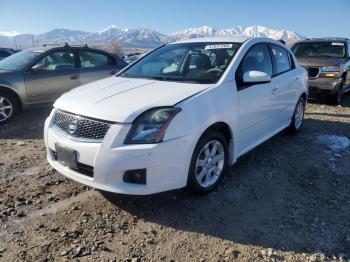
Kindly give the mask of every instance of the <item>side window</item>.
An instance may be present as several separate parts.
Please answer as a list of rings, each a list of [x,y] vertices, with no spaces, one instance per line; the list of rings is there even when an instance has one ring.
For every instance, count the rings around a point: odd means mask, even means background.
[[[243,59],[236,73],[236,80],[238,84],[242,84],[243,82],[243,76],[246,72],[251,71],[258,71],[263,72],[271,76],[273,75],[273,69],[272,65],[271,58],[267,45],[263,44],[258,44],[254,46],[247,52],[247,53]]]
[[[276,67],[276,74],[279,74],[287,71],[291,69],[292,68],[291,66],[290,59],[288,51],[281,47],[274,45],[272,45],[271,48]]]
[[[42,70],[49,71],[62,70],[73,69],[74,67],[74,56],[73,52],[69,51],[58,51],[50,54],[44,57],[37,62],[32,68],[35,70]]]
[[[81,68],[92,68],[105,67],[110,66],[115,64],[115,62],[112,58],[107,55],[100,53],[88,51],[80,51],[79,53],[79,57],[81,65]]]

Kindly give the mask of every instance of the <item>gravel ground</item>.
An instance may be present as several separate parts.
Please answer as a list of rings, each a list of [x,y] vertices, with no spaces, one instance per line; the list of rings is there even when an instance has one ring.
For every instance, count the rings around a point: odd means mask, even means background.
[[[203,197],[193,196],[184,189],[145,197],[120,196],[99,192],[65,178],[49,167],[46,161],[43,139],[43,122],[50,109],[34,110],[20,114],[13,123],[0,127],[0,261],[152,261],[320,261],[347,260],[350,256],[350,95],[341,106],[336,107],[323,104],[309,104],[303,129],[297,136],[283,132],[244,156],[230,171],[217,191]]]

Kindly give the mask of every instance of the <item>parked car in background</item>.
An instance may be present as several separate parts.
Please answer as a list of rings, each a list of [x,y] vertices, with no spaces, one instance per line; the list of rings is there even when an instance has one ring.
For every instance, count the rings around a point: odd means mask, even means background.
[[[10,56],[15,53],[15,50],[14,50],[10,48],[0,48],[0,60],[4,60],[3,59]]]
[[[328,96],[330,102],[336,104],[340,104],[344,93],[350,90],[350,40],[343,38],[322,38],[318,39],[309,39],[298,42],[291,48],[297,58],[299,63],[307,68],[309,73],[309,83],[310,93],[312,96],[316,96],[320,94],[324,94]]]
[[[140,55],[129,55],[131,56],[127,56],[123,58],[125,62],[127,62],[129,64],[133,63],[135,61],[139,58],[140,58]]]
[[[147,53],[134,53],[130,54],[123,56],[124,61],[125,61],[129,64],[133,63],[135,61],[145,55]]]
[[[282,130],[288,128],[296,133],[302,126],[308,90],[306,70],[298,64],[290,50],[278,41],[265,38],[254,38],[234,37],[232,38],[216,38],[192,39],[171,43],[152,51],[111,78],[104,79],[75,89],[63,95],[55,102],[53,111],[45,122],[44,134],[48,161],[53,167],[64,175],[82,183],[102,190],[126,194],[144,195],[189,186],[195,193],[206,194],[217,187],[228,167],[244,154]]]
[[[24,109],[30,106],[36,106],[44,104],[51,103],[61,95],[75,87],[113,75],[126,66],[128,64],[119,57],[103,51],[83,46],[79,47],[75,46],[64,45],[54,47],[50,46],[46,46],[38,48],[33,48],[19,52],[1,61],[0,62],[0,125],[11,121],[19,109]]]

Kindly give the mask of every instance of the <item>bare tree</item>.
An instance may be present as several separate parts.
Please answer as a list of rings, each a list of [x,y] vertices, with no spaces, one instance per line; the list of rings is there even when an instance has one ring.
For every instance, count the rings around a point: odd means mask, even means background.
[[[114,41],[112,42],[111,42],[110,46],[110,50],[113,54],[114,53],[121,55],[123,53],[122,46],[118,43],[120,42]]]
[[[115,41],[108,44],[94,44],[90,46],[97,49],[100,49],[109,52],[117,54],[121,56],[122,56],[124,52],[122,47],[119,43]]]

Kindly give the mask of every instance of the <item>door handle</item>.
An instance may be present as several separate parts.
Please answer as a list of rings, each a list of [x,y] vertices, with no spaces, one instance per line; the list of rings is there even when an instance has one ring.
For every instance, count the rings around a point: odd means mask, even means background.
[[[75,75],[73,75],[69,78],[72,80],[75,80],[79,78],[79,74]]]
[[[274,87],[272,90],[272,94],[276,94],[278,92],[279,88],[278,86]]]
[[[294,80],[296,82],[300,81],[299,80],[299,77],[295,77]]]

